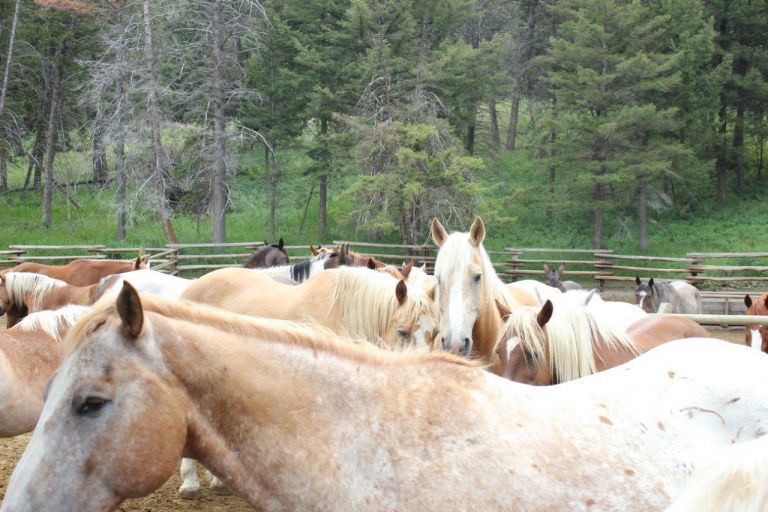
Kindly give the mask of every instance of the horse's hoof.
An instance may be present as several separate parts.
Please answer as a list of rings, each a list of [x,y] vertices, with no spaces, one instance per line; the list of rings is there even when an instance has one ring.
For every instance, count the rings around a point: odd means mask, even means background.
[[[213,493],[217,495],[230,495],[232,494],[230,490],[225,484],[221,483],[214,485],[213,483],[210,488]]]
[[[190,500],[197,499],[201,498],[201,492],[199,488],[180,488],[179,491],[181,498]]]

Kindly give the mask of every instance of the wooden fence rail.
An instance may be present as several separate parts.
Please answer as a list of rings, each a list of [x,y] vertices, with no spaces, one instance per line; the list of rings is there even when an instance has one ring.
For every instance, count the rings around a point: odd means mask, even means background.
[[[602,290],[608,282],[633,282],[636,275],[643,278],[654,277],[658,282],[680,279],[708,288],[736,287],[743,288],[768,288],[768,252],[734,253],[706,253],[692,252],[680,257],[615,254],[612,250],[553,248],[509,247],[502,250],[488,251],[493,264],[504,281],[533,278],[544,281],[543,264],[555,267],[561,263],[565,264],[564,278],[579,281],[586,289],[598,285]],[[120,259],[132,259],[142,253],[150,262],[151,268],[173,274],[196,275],[218,268],[241,265],[252,251],[264,245],[262,241],[225,243],[173,244],[153,248],[130,247],[107,247],[102,244],[46,245],[12,245],[0,252],[0,268],[9,267],[25,261],[59,264],[77,258]],[[352,250],[375,257],[387,263],[398,264],[410,258],[417,264],[426,264],[428,272],[432,270],[438,249],[430,244],[416,245],[337,240],[333,244],[349,244]],[[744,292],[708,292],[713,299],[732,303],[734,312],[740,311]],[[309,245],[292,245],[285,247],[294,263],[310,257]],[[727,297],[715,297],[715,293],[733,293]]]

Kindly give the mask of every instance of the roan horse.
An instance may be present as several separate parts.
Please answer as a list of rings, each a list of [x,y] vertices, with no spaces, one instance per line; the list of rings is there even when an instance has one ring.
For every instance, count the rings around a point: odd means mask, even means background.
[[[543,269],[547,279],[546,284],[551,287],[556,288],[564,292],[568,290],[581,290],[582,286],[576,282],[568,280],[566,281],[561,281],[560,277],[565,269],[565,265],[561,264],[556,270],[551,270],[547,264],[543,264]]]
[[[265,241],[264,246],[260,248],[252,254],[244,264],[243,268],[265,268],[290,264],[290,259],[284,248],[284,241],[280,237],[278,244],[269,244]]]
[[[641,306],[646,312],[651,313],[657,312],[662,302],[670,303],[673,307],[673,313],[683,313],[698,314],[702,312],[701,300],[699,290],[694,286],[682,281],[675,281],[665,284],[661,284],[655,283],[652,277],[647,283],[643,283],[638,276],[635,281],[637,286],[635,293],[637,304]]]
[[[217,270],[201,277],[188,287],[180,298],[215,306],[237,313],[289,320],[314,322],[339,334],[362,339],[391,347],[416,344],[422,316],[436,320],[437,313],[431,296],[419,287],[411,287],[387,274],[360,267],[341,267],[318,273],[300,285],[294,286],[276,282],[267,275],[243,269],[230,268]],[[430,338],[420,343],[431,343]]]
[[[645,317],[636,321],[625,331],[595,315],[594,309],[586,308],[565,308],[554,306],[548,300],[541,309],[525,307],[509,312],[499,305],[500,313],[506,320],[499,342],[498,352],[500,357],[506,364],[503,376],[517,382],[536,385],[552,385],[584,377],[622,364],[659,345],[673,340],[694,337],[709,337],[708,331],[695,322],[684,318],[662,317]]]
[[[115,509],[124,499],[148,494],[168,480],[183,454],[200,460],[257,510],[444,510],[602,510],[643,511],[664,509],[679,494],[698,455],[719,446],[750,440],[767,430],[768,356],[757,357],[746,348],[716,340],[684,340],[664,345],[617,369],[551,388],[528,387],[501,379],[449,354],[385,352],[368,346],[339,343],[335,337],[284,322],[244,317],[205,307],[139,295],[126,284],[116,300],[103,300],[67,334],[68,355],[51,382],[41,418],[10,480],[0,512],[21,512],[47,510],[89,512]]]
[[[440,248],[436,257],[434,275],[437,280],[436,298],[439,308],[439,332],[434,344],[444,350],[478,358],[490,366],[491,371],[498,374],[502,370],[500,360],[496,352],[498,334],[503,324],[494,301],[498,301],[510,310],[521,304],[512,295],[513,291],[499,279],[482,244],[486,234],[484,223],[480,217],[476,217],[468,233],[454,232],[449,235],[436,217],[431,222],[431,232],[433,240]]]
[[[52,278],[61,280],[73,286],[87,286],[98,283],[100,279],[109,275],[141,269],[147,267],[138,256],[135,261],[123,261],[99,259],[76,259],[64,265],[48,265],[29,262],[24,262],[14,267],[0,271],[0,277],[8,272],[26,272],[42,274]]]
[[[760,324],[745,325],[745,341],[746,345],[756,349],[760,349],[763,352],[768,352],[768,326]],[[744,298],[744,302],[747,309],[747,315],[751,315],[768,316],[768,294],[764,294],[757,298],[754,302],[748,293]]]
[[[30,431],[34,428],[43,406],[43,390],[50,377],[61,362],[64,355],[62,340],[71,325],[90,309],[82,306],[68,306],[55,311],[47,311],[31,314],[13,328],[0,330],[0,437],[10,437]]]

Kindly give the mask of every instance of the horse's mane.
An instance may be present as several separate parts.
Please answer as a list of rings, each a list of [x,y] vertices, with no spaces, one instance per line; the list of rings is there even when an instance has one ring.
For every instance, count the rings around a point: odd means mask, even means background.
[[[449,235],[439,250],[435,263],[434,276],[442,275],[446,276],[456,269],[468,267],[472,263],[473,248],[476,247],[481,257],[481,270],[483,274],[480,291],[481,305],[490,308],[496,315],[496,308],[494,300],[498,300],[507,307],[514,303],[511,294],[498,276],[492,264],[489,256],[482,244],[475,246],[469,241],[469,233],[463,232],[454,232]]]
[[[33,303],[31,306],[37,307],[37,303],[44,295],[52,290],[69,285],[66,282],[52,278],[42,274],[23,272],[9,272],[4,275],[5,283],[10,303],[19,308],[24,306],[24,302],[26,294],[31,294]]]
[[[500,335],[508,338],[515,334],[519,337],[522,350],[531,357],[536,364],[540,364],[545,355],[549,355],[550,371],[557,382],[565,382],[593,374],[596,370],[593,340],[599,340],[610,350],[629,350],[638,355],[639,351],[631,337],[601,322],[587,308],[555,308],[554,313],[542,330],[537,321],[538,309],[531,307],[520,307],[512,312]]]
[[[397,301],[395,290],[398,280],[387,273],[375,272],[363,267],[340,267],[329,271],[334,272],[330,303],[332,308],[338,307],[341,313],[343,322],[350,330],[351,335],[376,342],[381,333],[384,332],[398,308],[417,324],[419,315],[424,313],[435,319],[437,315],[436,306],[420,287],[409,287],[405,303],[401,305]]]
[[[711,512],[730,511],[759,512],[768,509],[768,488],[764,485],[768,475],[768,435],[756,439],[730,445],[720,448],[714,457],[698,467],[688,482],[684,492],[666,512]]]
[[[78,305],[67,305],[55,310],[43,311],[32,313],[22,319],[16,326],[23,332],[31,332],[40,330],[61,342],[62,337],[61,328],[69,328],[83,316],[90,311],[91,307]]]
[[[169,300],[158,296],[148,295],[139,295],[144,312],[151,312],[167,318],[189,323],[193,325],[205,325],[231,334],[253,339],[257,338],[263,341],[295,345],[313,350],[326,352],[372,364],[398,364],[409,363],[424,364],[435,362],[471,367],[477,367],[476,363],[441,351],[429,352],[417,349],[398,351],[381,350],[370,343],[346,339],[325,330],[319,330],[310,325],[295,322],[235,314],[218,308],[182,300]],[[91,312],[74,325],[65,338],[65,349],[69,354],[86,341],[90,331],[116,314],[115,295],[108,295],[91,307]]]

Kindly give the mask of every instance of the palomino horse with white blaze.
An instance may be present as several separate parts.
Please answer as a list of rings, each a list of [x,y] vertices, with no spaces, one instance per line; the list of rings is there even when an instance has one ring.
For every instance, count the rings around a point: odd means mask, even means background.
[[[0,331],[0,437],[10,437],[30,431],[34,428],[43,406],[43,392],[47,382],[64,357],[62,340],[71,325],[90,309],[82,306],[68,306],[55,311],[47,311],[31,314],[14,327]]]
[[[647,283],[643,283],[638,276],[635,281],[637,286],[635,293],[637,304],[644,310],[649,313],[658,312],[660,305],[665,302],[671,304],[673,308],[672,313],[679,313],[700,314],[702,311],[701,299],[699,290],[694,286],[683,281],[674,281],[664,284],[655,283],[652,277]]]
[[[88,286],[98,283],[100,279],[109,275],[141,269],[147,267],[138,256],[136,260],[130,261],[107,260],[101,259],[76,259],[64,265],[48,265],[30,262],[24,262],[14,267],[0,271],[0,276],[8,272],[26,272],[42,274],[55,279],[61,280],[73,286]]]
[[[339,334],[362,339],[391,347],[416,344],[422,315],[436,320],[437,313],[432,298],[420,287],[410,287],[402,280],[398,280],[387,274],[360,267],[341,267],[318,273],[300,285],[294,286],[278,283],[266,275],[244,269],[229,268],[217,270],[201,277],[188,287],[181,298],[215,306],[236,313],[288,320],[314,322]],[[421,342],[431,343],[431,338]]]
[[[148,494],[168,480],[182,454],[200,460],[258,510],[500,510],[512,508],[520,512],[548,510],[661,511],[679,495],[698,456],[716,447],[752,439],[767,430],[768,355],[756,357],[749,349],[717,340],[684,340],[664,345],[621,367],[552,388],[527,387],[500,378],[450,354],[386,352],[369,346],[341,343],[334,337],[285,322],[244,317],[202,306],[139,295],[126,284],[116,301],[102,300],[67,336],[68,356],[51,382],[41,418],[7,488],[0,512],[51,510],[87,512],[113,510],[124,499]]]
[[[268,244],[265,240],[264,246],[259,248],[249,257],[242,267],[246,268],[265,268],[290,264],[290,259],[284,248],[284,241],[280,237],[278,244]]]
[[[486,234],[484,223],[480,217],[476,217],[468,232],[454,232],[449,235],[437,218],[432,219],[431,232],[433,240],[440,248],[436,257],[434,275],[437,280],[436,297],[439,308],[439,332],[434,344],[444,350],[478,358],[490,366],[491,371],[498,374],[501,370],[501,364],[496,351],[497,338],[503,322],[495,305],[495,300],[511,310],[522,303],[512,294],[517,292],[506,286],[498,277],[482,244]],[[522,292],[531,301],[530,296]]]
[[[745,325],[745,341],[746,345],[764,352],[768,352],[768,325],[760,324]],[[757,298],[754,302],[748,293],[744,298],[744,302],[747,309],[746,315],[768,316],[768,294],[764,294]]]

